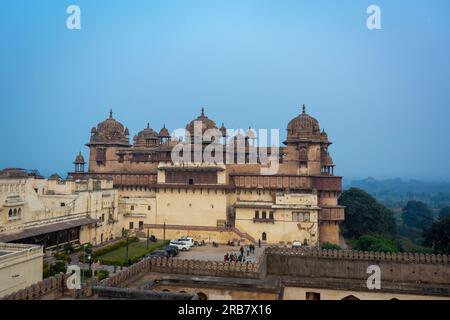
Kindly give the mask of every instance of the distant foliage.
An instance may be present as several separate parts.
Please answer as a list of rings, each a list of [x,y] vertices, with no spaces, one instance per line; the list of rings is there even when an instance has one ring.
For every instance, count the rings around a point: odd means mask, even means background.
[[[366,251],[381,252],[399,252],[400,248],[394,240],[382,236],[364,235],[357,240],[356,250]]]
[[[381,234],[388,235],[396,233],[396,222],[394,217],[394,213],[383,205],[377,202],[376,199],[363,190],[356,188],[352,188],[344,192],[343,192],[339,199],[339,205],[345,206],[345,220],[342,225],[343,229],[343,233],[345,237],[356,238],[369,234]]]
[[[424,202],[419,201],[411,200],[413,201],[408,201],[407,205],[403,209],[402,218],[403,224],[409,227],[416,228],[422,230],[429,228],[433,223],[433,215],[431,211]]]
[[[433,223],[429,228],[424,231],[424,245],[432,248],[436,254],[450,254],[450,217],[448,217]]]
[[[338,245],[327,242],[326,242],[321,245],[321,249],[328,250],[341,250],[341,247]]]
[[[446,207],[445,207],[441,209],[439,215],[439,219],[443,220],[444,219],[448,217],[450,217],[450,206]]]

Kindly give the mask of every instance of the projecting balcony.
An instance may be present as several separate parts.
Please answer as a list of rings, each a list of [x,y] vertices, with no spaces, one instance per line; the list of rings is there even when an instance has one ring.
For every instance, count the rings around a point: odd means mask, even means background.
[[[345,208],[343,207],[322,207],[319,213],[319,220],[324,221],[343,221],[345,218]]]
[[[274,224],[275,222],[274,218],[254,218],[253,221],[255,223],[269,223]]]

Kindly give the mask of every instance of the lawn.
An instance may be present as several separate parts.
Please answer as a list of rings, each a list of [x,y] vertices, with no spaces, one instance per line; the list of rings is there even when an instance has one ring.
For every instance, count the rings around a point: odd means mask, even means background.
[[[153,251],[167,244],[167,243],[160,241],[153,243],[149,243],[149,247],[147,248],[147,241],[139,241],[137,242],[133,242],[129,244],[128,258],[134,263],[138,259],[142,257],[148,253]],[[107,253],[98,257],[102,264],[113,265],[127,265],[126,250],[126,245],[117,249]]]

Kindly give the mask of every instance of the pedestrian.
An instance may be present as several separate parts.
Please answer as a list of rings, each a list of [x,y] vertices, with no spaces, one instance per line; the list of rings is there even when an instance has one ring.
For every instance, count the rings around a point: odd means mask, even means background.
[[[228,254],[227,252],[224,256],[224,262],[227,262],[228,260]]]
[[[248,245],[247,247],[246,245],[246,249],[247,257],[248,257],[250,253],[250,245]]]
[[[243,245],[242,247],[241,245],[240,252],[242,256],[244,252],[244,250]]]
[[[261,238],[260,240],[259,238],[258,243],[259,248],[261,248]]]

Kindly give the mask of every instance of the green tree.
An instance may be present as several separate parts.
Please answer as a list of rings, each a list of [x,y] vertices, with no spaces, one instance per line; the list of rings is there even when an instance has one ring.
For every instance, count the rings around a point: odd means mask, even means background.
[[[433,215],[431,211],[426,204],[420,201],[410,200],[407,204],[403,209],[402,218],[404,224],[409,227],[417,228],[423,230],[429,228],[433,222]]]
[[[384,252],[399,252],[400,249],[394,240],[382,236],[364,235],[359,238],[357,242],[356,249],[363,251]]]
[[[436,254],[450,254],[450,216],[446,218],[433,223],[429,228],[424,231],[424,245],[432,248]]]
[[[443,220],[444,219],[450,216],[450,206],[449,206],[442,208],[440,211],[439,215],[439,219]]]
[[[377,200],[363,190],[356,188],[352,188],[344,192],[343,192],[339,199],[339,205],[345,206],[345,220],[342,225],[344,237],[357,238],[367,234],[384,234],[388,235],[396,233],[396,223],[393,212],[381,204],[376,201]]]

